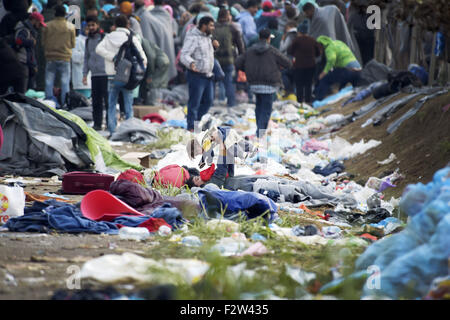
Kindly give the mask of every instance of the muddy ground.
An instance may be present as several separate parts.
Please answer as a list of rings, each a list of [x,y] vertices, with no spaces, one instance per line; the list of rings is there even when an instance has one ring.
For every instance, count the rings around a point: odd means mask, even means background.
[[[132,252],[147,257],[152,257],[152,246],[157,245],[157,241],[138,242],[122,240],[117,236],[54,234],[44,234],[0,232],[0,299],[50,299],[56,290],[66,289],[68,284],[73,283],[73,272],[87,260],[107,254],[120,254],[124,252]],[[450,103],[450,93],[425,104],[419,112],[400,127],[395,134],[390,135],[385,131],[388,125],[412,107],[417,98],[395,114],[382,125],[377,127],[370,125],[362,130],[361,126],[375,111],[343,128],[334,134],[346,139],[353,143],[362,140],[374,139],[383,141],[381,145],[356,158],[345,162],[348,172],[355,175],[355,181],[362,184],[371,176],[382,176],[398,168],[405,177],[397,186],[384,192],[388,200],[391,196],[399,197],[408,183],[429,182],[435,171],[445,166],[450,160],[450,110],[445,112],[442,108]],[[39,185],[27,186],[24,191],[40,194],[47,192],[57,193],[61,186],[44,182]],[[326,109],[333,109],[325,114],[338,113],[349,114],[372,100],[367,100],[342,107],[338,104]],[[121,155],[131,152],[141,152],[145,150],[145,146],[126,144],[113,147]],[[389,165],[380,165],[376,162],[386,159],[393,152],[398,158]],[[82,288],[97,288],[98,284],[82,281]],[[134,286],[116,286],[117,289],[127,291],[133,290]],[[74,202],[80,201],[83,197],[64,195]]]

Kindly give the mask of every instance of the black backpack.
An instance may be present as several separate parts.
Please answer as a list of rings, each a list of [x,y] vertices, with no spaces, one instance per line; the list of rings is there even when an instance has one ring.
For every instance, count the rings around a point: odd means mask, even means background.
[[[130,29],[130,34],[128,40],[123,43],[119,51],[114,60],[116,71],[124,69],[120,67],[121,62],[122,63],[129,66],[127,68],[129,73],[129,77],[127,82],[124,88],[128,90],[133,90],[138,87],[145,77],[146,69],[144,65],[143,60],[139,52],[135,46],[132,41],[134,33]]]
[[[90,106],[89,100],[82,94],[74,90],[70,90],[70,92],[66,94],[65,104],[62,108],[66,110],[71,110],[82,107],[86,107]]]

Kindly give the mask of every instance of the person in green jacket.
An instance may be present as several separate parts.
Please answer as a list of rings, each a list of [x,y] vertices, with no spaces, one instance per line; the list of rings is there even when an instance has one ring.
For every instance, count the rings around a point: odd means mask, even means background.
[[[344,42],[337,40],[333,40],[326,36],[319,36],[316,41],[323,46],[325,56],[327,61],[323,71],[319,74],[319,80],[314,93],[316,100],[323,100],[331,91],[332,86],[338,82],[340,91],[346,84],[350,83],[355,87],[357,86],[360,76],[361,66],[352,51]]]

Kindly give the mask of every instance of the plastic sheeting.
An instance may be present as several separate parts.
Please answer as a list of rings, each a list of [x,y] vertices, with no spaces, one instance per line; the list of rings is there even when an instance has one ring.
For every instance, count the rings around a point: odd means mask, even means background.
[[[438,96],[442,95],[450,91],[448,89],[444,89],[431,95],[426,96],[422,98],[416,102],[413,108],[412,108],[403,115],[388,126],[387,131],[390,134],[396,131],[401,124],[416,114],[425,103],[429,100],[433,99]]]
[[[110,168],[116,170],[124,171],[128,169],[134,169],[139,170],[143,167],[125,161],[118,156],[114,151],[107,140],[95,130],[87,125],[81,118],[65,110],[56,110],[56,112],[71,121],[77,124],[83,131],[87,135],[86,144],[91,154],[91,158],[95,160],[96,169],[102,172],[111,172],[107,169]]]
[[[384,295],[395,299],[400,298],[414,299],[425,296],[434,278],[448,274],[448,260],[450,253],[450,166],[436,172],[432,181],[426,185],[419,183],[407,187],[400,202],[401,209],[410,216],[410,222],[402,232],[380,240],[370,246],[356,261],[356,270],[364,270],[371,266],[377,266],[381,271],[379,287],[364,286],[363,296],[372,295]]]
[[[335,103],[344,98],[352,95],[353,93],[353,86],[349,86],[344,88],[337,93],[326,98],[320,101],[314,101],[313,103],[313,107],[316,108]]]

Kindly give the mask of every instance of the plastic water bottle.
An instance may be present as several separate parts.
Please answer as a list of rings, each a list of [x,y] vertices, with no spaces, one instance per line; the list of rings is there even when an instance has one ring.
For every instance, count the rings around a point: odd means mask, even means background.
[[[171,230],[168,226],[162,225],[164,226],[161,226],[158,230],[159,235],[162,236],[167,236],[171,234]]]
[[[203,243],[202,242],[197,236],[186,236],[188,237],[184,237],[181,242],[185,245],[191,247],[198,247],[202,246]]]
[[[132,227],[122,227],[119,231],[119,236],[121,239],[130,240],[135,240],[137,241],[144,240],[150,237],[150,233],[148,229],[147,228],[143,228],[137,227],[136,228]]]

